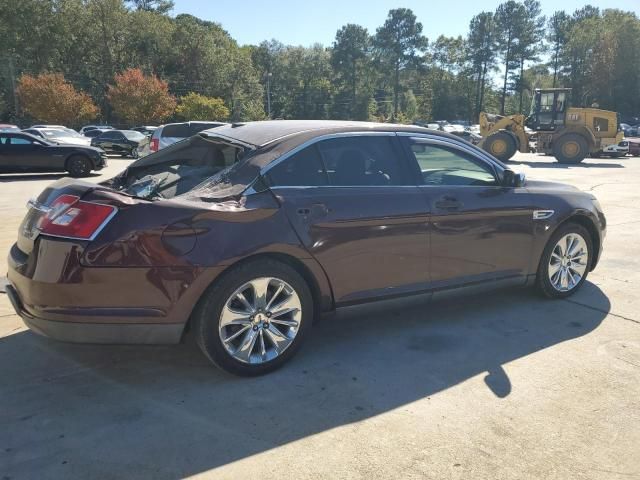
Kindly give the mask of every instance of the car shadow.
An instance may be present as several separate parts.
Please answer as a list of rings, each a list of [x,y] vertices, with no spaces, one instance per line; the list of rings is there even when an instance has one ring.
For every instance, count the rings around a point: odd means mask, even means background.
[[[0,339],[0,363],[2,370],[0,389],[0,456],[4,474],[14,478],[68,478],[71,472],[82,472],[83,477],[126,477],[181,478],[201,473],[327,430],[367,419],[431,396],[479,375],[484,379],[488,401],[499,402],[520,386],[511,382],[503,365],[588,334],[598,327],[611,307],[608,298],[597,286],[590,284],[589,298],[597,303],[598,309],[584,307],[570,301],[547,301],[528,291],[520,290],[429,304],[418,298],[348,309],[314,326],[310,339],[296,358],[279,371],[259,378],[236,378],[210,366],[190,340],[179,346],[158,347],[73,345],[56,342],[25,331]]]
[[[558,169],[579,168],[625,168],[625,166],[619,163],[609,163],[595,162],[589,159],[587,159],[577,164],[564,164],[555,161],[551,162],[521,161],[512,159],[504,163],[508,165],[523,165],[535,168],[554,168]]]

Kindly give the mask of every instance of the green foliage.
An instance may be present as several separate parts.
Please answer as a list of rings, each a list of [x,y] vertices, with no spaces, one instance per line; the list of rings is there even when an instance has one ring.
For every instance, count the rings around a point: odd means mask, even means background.
[[[222,99],[214,97],[209,97],[192,92],[180,98],[180,102],[176,110],[176,114],[184,120],[212,120],[223,121],[228,119],[230,112]]]

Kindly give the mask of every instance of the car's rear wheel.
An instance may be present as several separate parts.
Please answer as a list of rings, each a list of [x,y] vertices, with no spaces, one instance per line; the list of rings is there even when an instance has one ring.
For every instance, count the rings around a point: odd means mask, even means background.
[[[88,158],[81,155],[74,155],[67,160],[67,164],[66,166],[67,170],[72,177],[85,177],[89,175],[92,169],[92,163]]]
[[[589,232],[579,224],[570,223],[559,228],[551,237],[543,253],[537,273],[537,286],[544,295],[551,298],[565,298],[576,292],[586,280],[592,260],[593,250],[593,243]]]
[[[132,149],[130,154],[132,158],[137,159],[139,157],[138,148],[136,147],[132,148]]]
[[[270,372],[280,367],[297,352],[311,326],[314,309],[311,292],[303,277],[294,269],[285,264],[269,259],[245,263],[226,274],[207,291],[195,311],[193,317],[195,338],[202,351],[214,364],[231,373],[246,376],[258,375]]]

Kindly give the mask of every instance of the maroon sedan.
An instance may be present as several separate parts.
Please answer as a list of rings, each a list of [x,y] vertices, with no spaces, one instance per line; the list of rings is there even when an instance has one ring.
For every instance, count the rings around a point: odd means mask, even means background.
[[[54,183],[32,202],[9,255],[8,292],[15,309],[33,331],[64,341],[102,343],[176,343],[189,328],[208,359],[235,374],[252,375],[274,370],[291,357],[309,333],[313,318],[341,306],[407,295],[429,294],[434,298],[453,292],[507,285],[535,285],[547,297],[562,298],[575,293],[598,262],[605,230],[605,218],[594,196],[562,184],[524,180],[486,152],[454,136],[417,127],[351,122],[309,121],[276,121],[233,124],[206,131],[137,161],[116,178],[98,185],[68,178]]]

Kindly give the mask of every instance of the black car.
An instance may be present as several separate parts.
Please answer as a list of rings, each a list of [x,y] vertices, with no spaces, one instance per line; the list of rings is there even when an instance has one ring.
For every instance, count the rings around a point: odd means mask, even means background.
[[[59,145],[26,133],[0,132],[0,173],[13,173],[43,171],[67,171],[71,176],[78,177],[88,176],[92,170],[100,170],[106,166],[106,153],[99,148],[77,145]]]
[[[108,131],[112,131],[112,129],[107,129],[93,128],[95,129],[88,130],[83,133],[83,136],[90,138],[94,138],[99,136],[103,133]]]
[[[91,145],[105,150],[106,152],[119,154],[123,156],[130,156],[134,158],[138,158],[138,150],[141,145],[149,139],[146,136],[139,132],[131,130],[109,130],[104,132],[100,135],[92,139]]]

